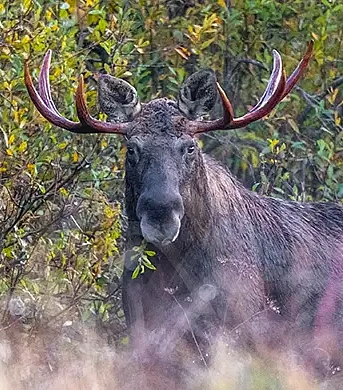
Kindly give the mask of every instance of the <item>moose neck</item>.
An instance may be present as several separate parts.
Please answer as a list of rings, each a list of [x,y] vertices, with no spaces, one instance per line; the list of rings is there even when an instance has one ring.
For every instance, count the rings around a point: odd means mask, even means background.
[[[187,241],[194,242],[195,239],[198,245],[207,246],[210,241],[213,244],[218,236],[219,231],[227,230],[225,235],[231,230],[233,234],[238,233],[243,233],[243,224],[247,229],[251,216],[248,209],[249,199],[257,196],[245,188],[232,176],[228,170],[221,166],[209,156],[202,154],[202,158],[197,170],[197,175],[193,177],[193,182],[191,186],[191,196],[185,200],[185,217],[182,226],[179,242],[186,246]],[[230,243],[224,239],[224,245],[230,246]],[[219,240],[218,245],[223,245],[223,240]]]
[[[182,222],[180,234],[169,253],[187,254],[191,248],[195,248],[208,256],[209,261],[212,256],[218,256],[218,252],[227,252],[240,243],[230,241],[229,237],[241,237],[253,232],[252,212],[249,208],[251,197],[260,198],[244,187],[232,176],[228,170],[221,166],[209,156],[201,154],[196,171],[192,178],[188,193],[184,194],[183,198],[185,210],[185,215]]]

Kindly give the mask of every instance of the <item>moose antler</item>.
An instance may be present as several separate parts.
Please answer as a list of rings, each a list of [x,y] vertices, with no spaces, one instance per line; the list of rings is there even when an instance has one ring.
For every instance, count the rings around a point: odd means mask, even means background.
[[[286,81],[286,76],[284,71],[280,54],[275,50],[273,50],[273,69],[265,91],[258,103],[244,116],[236,118],[234,116],[234,111],[229,100],[221,86],[217,83],[218,90],[220,94],[224,108],[224,114],[222,118],[212,121],[189,121],[185,130],[189,134],[193,135],[200,133],[223,129],[229,130],[243,127],[250,123],[258,120],[270,113],[275,106],[289,93],[303,74],[307,67],[313,50],[313,41],[311,41],[304,56],[290,77]],[[30,96],[34,104],[40,113],[49,121],[55,125],[75,133],[109,133],[126,134],[130,126],[130,122],[118,123],[113,123],[100,121],[94,118],[89,114],[85,100],[84,93],[84,87],[83,76],[80,77],[75,99],[78,117],[81,122],[73,122],[63,117],[58,111],[52,99],[49,81],[49,72],[51,57],[51,49],[45,55],[39,77],[39,93],[34,86],[29,71],[27,63],[25,63],[24,77],[26,86]]]
[[[224,114],[222,118],[211,121],[192,121],[188,122],[187,132],[192,135],[200,133],[223,129],[227,130],[240,128],[260,119],[271,112],[276,105],[289,93],[304,73],[307,67],[313,51],[313,41],[311,41],[307,49],[305,54],[300,62],[289,78],[286,80],[285,70],[284,72],[280,54],[275,50],[273,50],[273,69],[268,84],[264,93],[259,101],[248,113],[241,117],[235,118],[233,108],[230,101],[221,87],[217,82],[218,90],[220,94],[224,108]]]
[[[24,74],[24,78],[27,89],[32,101],[42,116],[55,125],[75,133],[109,133],[126,134],[129,126],[129,122],[121,123],[112,123],[100,121],[92,117],[88,111],[84,96],[84,87],[83,76],[80,77],[75,99],[78,117],[81,122],[73,122],[63,117],[58,111],[52,99],[49,81],[49,72],[51,57],[51,50],[48,50],[44,58],[39,76],[39,93],[36,89],[33,84],[29,71],[27,63],[25,63]]]

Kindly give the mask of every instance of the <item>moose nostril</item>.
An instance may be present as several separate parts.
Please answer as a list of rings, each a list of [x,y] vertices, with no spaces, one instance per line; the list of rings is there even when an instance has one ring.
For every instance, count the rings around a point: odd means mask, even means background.
[[[165,193],[166,194],[161,194],[157,197],[142,194],[138,202],[137,207],[137,216],[140,217],[143,213],[147,213],[150,218],[163,220],[165,218],[169,218],[171,213],[176,213],[182,218],[184,210],[181,196],[179,194]]]
[[[169,219],[162,220],[154,219],[150,218],[148,214],[144,213],[140,221],[140,226],[142,235],[146,241],[158,245],[165,246],[170,244],[174,242],[177,238],[179,234],[181,225],[181,221],[179,216],[174,212],[172,212],[169,217]]]

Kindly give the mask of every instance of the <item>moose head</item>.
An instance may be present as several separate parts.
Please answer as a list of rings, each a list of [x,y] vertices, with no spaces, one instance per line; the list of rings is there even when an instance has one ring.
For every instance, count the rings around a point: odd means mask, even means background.
[[[264,94],[257,104],[244,116],[236,118],[231,103],[223,90],[216,81],[215,73],[210,70],[202,70],[190,76],[181,88],[176,102],[166,99],[156,99],[144,104],[140,103],[136,90],[126,81],[107,75],[100,76],[98,82],[100,110],[107,114],[108,122],[99,121],[89,114],[84,97],[84,83],[81,75],[75,98],[79,122],[73,122],[63,117],[58,111],[52,99],[49,84],[50,50],[46,53],[40,72],[37,92],[30,76],[27,64],[25,66],[25,82],[30,96],[38,111],[52,124],[75,133],[111,133],[124,135],[127,141],[126,170],[126,199],[128,216],[130,220],[139,222],[142,235],[148,242],[160,247],[168,245],[177,240],[183,220],[190,206],[191,192],[197,191],[192,185],[193,179],[200,176],[196,173],[203,169],[202,155],[196,141],[197,134],[218,130],[227,130],[240,128],[265,116],[291,91],[306,69],[313,49],[312,41],[304,56],[290,77],[286,78],[280,54],[273,50],[273,69]],[[203,116],[212,110],[219,96],[223,106],[223,115],[219,120],[203,120]]]

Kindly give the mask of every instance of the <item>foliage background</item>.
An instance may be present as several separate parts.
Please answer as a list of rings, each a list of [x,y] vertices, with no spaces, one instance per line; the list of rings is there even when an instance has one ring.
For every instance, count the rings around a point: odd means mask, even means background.
[[[33,108],[23,83],[23,60],[28,59],[35,80],[45,51],[49,48],[53,50],[51,81],[54,98],[61,112],[68,118],[76,118],[73,98],[78,76],[83,73],[87,82],[87,99],[93,113],[97,115],[96,92],[96,73],[105,72],[125,79],[135,86],[143,101],[160,96],[175,97],[182,82],[188,74],[205,67],[213,68],[232,101],[237,115],[243,115],[261,96],[269,76],[272,49],[276,48],[281,54],[288,74],[294,69],[311,39],[315,42],[314,54],[308,72],[297,88],[268,117],[239,131],[219,132],[201,138],[203,148],[232,170],[247,186],[260,193],[300,201],[341,201],[343,196],[343,129],[342,125],[343,73],[343,5],[337,0],[261,0],[233,1],[152,0],[142,1],[70,0],[64,1],[32,0],[0,2],[0,304],[0,331],[17,328],[27,337],[42,329],[53,327],[55,332],[78,331],[80,322],[99,330],[117,345],[126,344],[125,329],[120,302],[120,282],[123,248],[122,228],[126,222],[122,213],[124,144],[120,137],[73,135],[52,126]]]

